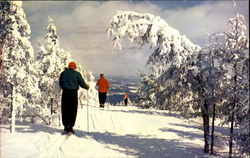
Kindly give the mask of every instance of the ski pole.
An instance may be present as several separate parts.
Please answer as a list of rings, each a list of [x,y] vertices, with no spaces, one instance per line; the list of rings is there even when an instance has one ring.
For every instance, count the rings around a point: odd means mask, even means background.
[[[87,91],[87,133],[89,133],[89,118],[88,105],[88,89]]]

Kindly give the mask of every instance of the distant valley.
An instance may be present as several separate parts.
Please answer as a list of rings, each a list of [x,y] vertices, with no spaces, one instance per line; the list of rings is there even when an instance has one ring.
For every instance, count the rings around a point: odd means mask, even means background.
[[[139,86],[139,79],[135,77],[124,77],[112,76],[108,76],[107,78],[110,84],[110,88],[108,93],[107,102],[108,102],[113,105],[122,101],[123,101],[124,94],[127,92],[129,95],[130,100],[133,101],[135,100],[135,98],[138,86]],[[96,82],[99,78],[99,76],[95,76],[96,80]]]

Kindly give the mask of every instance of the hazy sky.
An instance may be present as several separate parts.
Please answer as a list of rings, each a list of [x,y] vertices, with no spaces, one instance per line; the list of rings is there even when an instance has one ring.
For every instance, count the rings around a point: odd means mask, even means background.
[[[134,2],[128,1],[23,1],[23,7],[28,21],[31,27],[31,40],[36,52],[38,42],[36,41],[43,39],[46,33],[45,28],[47,24],[48,15],[53,18],[58,31],[59,39],[63,48],[71,52],[73,60],[83,65],[87,70],[96,74],[103,73],[107,75],[129,75],[133,76],[137,75],[138,69],[142,69],[145,65],[147,60],[153,49],[150,50],[148,46],[141,48],[134,44],[130,44],[122,43],[122,50],[112,48],[112,41],[108,39],[105,31],[109,24],[110,19],[115,15],[117,10],[128,11],[134,11],[142,13],[150,13],[154,15],[159,16],[167,22],[172,27],[179,30],[182,35],[186,35],[193,43],[203,46],[206,41],[206,33],[213,33],[225,30],[226,24],[229,18],[234,16],[237,11],[246,17],[248,27],[249,23],[249,0],[236,1],[237,6],[233,9],[233,2],[229,0],[227,1],[199,1],[138,1]]]

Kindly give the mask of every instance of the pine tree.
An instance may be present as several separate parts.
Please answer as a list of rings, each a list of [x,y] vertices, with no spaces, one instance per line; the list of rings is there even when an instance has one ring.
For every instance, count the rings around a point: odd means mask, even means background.
[[[140,106],[147,108],[152,107],[155,105],[156,105],[156,97],[155,92],[157,87],[156,86],[155,80],[152,75],[150,76],[142,72],[141,71],[139,75],[140,79],[140,83],[137,94],[137,98],[136,99]]]
[[[168,26],[165,21],[150,14],[142,14],[128,11],[126,12],[119,12],[114,16],[110,22],[110,26],[107,30],[109,36],[113,36],[114,46],[121,48],[121,41],[123,37],[142,46],[147,43],[156,48],[149,58],[148,63],[150,67],[150,74],[140,73],[141,82],[138,99],[142,100],[142,103],[146,103],[151,105],[155,104],[158,109],[163,109],[176,110],[185,113],[187,111],[195,114],[200,108],[203,119],[204,133],[204,151],[209,153],[209,119],[212,111],[213,116],[212,123],[212,136],[211,153],[213,153],[213,143],[214,123],[216,111],[225,116],[230,112],[230,116],[227,120],[232,122],[231,134],[233,131],[233,124],[236,120],[243,127],[247,126],[249,110],[248,106],[249,101],[248,97],[249,91],[248,84],[249,74],[248,70],[249,62],[249,56],[246,57],[246,49],[248,49],[248,41],[245,36],[244,32],[246,28],[243,24],[241,15],[237,15],[238,20],[232,19],[229,21],[230,29],[227,33],[220,33],[209,36],[215,40],[209,43],[208,46],[201,49],[189,41],[185,36],[181,36],[178,31]],[[242,138],[243,145],[245,140],[250,140],[246,136],[247,129],[243,131]],[[232,72],[236,72],[232,78]],[[227,69],[231,65],[231,70]],[[246,152],[246,147],[243,147]]]
[[[59,40],[59,36],[57,34],[57,29],[53,22],[55,21],[52,18],[48,17],[48,24],[46,28],[47,32],[44,42],[46,44],[42,44],[43,41],[40,41],[40,50],[36,58],[39,72],[40,79],[39,84],[39,89],[40,87],[42,93],[42,97],[40,103],[43,108],[49,109],[51,109],[46,111],[50,111],[50,115],[56,114],[61,115],[57,113],[59,113],[60,105],[60,100],[61,90],[59,86],[59,76],[60,74],[65,68],[70,61],[72,61],[70,53],[62,48],[61,48]],[[48,113],[45,115],[49,115]]]
[[[187,79],[191,86],[193,92],[197,93],[197,99],[193,99],[194,103],[199,100],[204,102],[202,110],[203,118],[205,145],[204,149],[207,153],[209,150],[209,119],[212,110],[213,113],[212,126],[211,155],[213,152],[213,147],[214,141],[213,137],[214,129],[214,120],[216,111],[221,116],[226,116],[226,123],[231,122],[230,139],[230,150],[229,155],[232,156],[232,151],[233,139],[237,137],[233,134],[234,124],[236,121],[239,126],[242,122],[243,127],[246,127],[249,120],[247,116],[249,113],[248,102],[249,104],[249,82],[245,79],[249,78],[249,58],[247,54],[248,44],[248,40],[245,35],[244,17],[238,13],[236,17],[229,20],[229,28],[227,32],[223,33],[218,33],[209,37],[215,40],[209,43],[208,46],[203,48],[193,62],[195,69],[190,69]],[[242,130],[244,131],[242,135],[239,139],[244,145],[245,153],[247,153],[245,140],[250,140],[246,137],[248,130]],[[196,68],[199,71],[194,71]]]
[[[230,66],[233,74],[229,79],[230,86],[228,92],[228,100],[227,108],[231,110],[229,112],[230,116],[228,120],[231,122],[230,136],[229,147],[229,157],[232,157],[232,153],[234,134],[234,125],[240,125],[244,126],[247,121],[249,122],[249,80],[245,80],[249,78],[249,57],[248,53],[249,49],[249,40],[246,36],[245,32],[246,32],[245,20],[243,15],[237,13],[236,17],[232,18],[228,21],[228,30],[224,33],[226,42],[225,45],[226,54],[225,58]],[[245,136],[244,140],[249,139],[246,135],[247,130],[241,134]],[[249,127],[247,131],[249,132]],[[248,152],[249,155],[249,149]]]
[[[72,61],[70,53],[62,48],[60,44],[59,37],[57,33],[57,29],[53,22],[55,21],[50,17],[48,17],[48,24],[46,28],[47,32],[48,32],[45,37],[45,41],[43,45],[42,43],[43,41],[40,42],[40,50],[36,58],[40,77],[39,86],[42,92],[43,96],[40,103],[44,108],[50,109],[50,115],[57,115],[60,119],[60,113],[61,89],[58,82],[60,73],[67,67],[68,63]],[[80,88],[79,92],[79,96],[80,104],[82,104],[82,101],[87,99],[86,92]],[[85,80],[87,80],[86,70],[78,63],[77,69],[82,75]],[[48,113],[45,115],[49,115]]]
[[[3,77],[3,81],[1,86],[4,90],[2,96],[6,98],[4,101],[4,106],[5,114],[9,114],[11,108],[12,111],[12,125],[11,132],[14,132],[15,124],[15,118],[17,112],[22,116],[23,110],[25,105],[29,106],[35,103],[37,98],[39,95],[39,90],[36,86],[36,81],[35,77],[36,73],[33,67],[34,61],[34,53],[33,48],[29,40],[31,31],[30,32],[30,27],[26,19],[26,16],[22,8],[22,2],[18,1],[1,1],[1,11],[0,16],[1,20],[1,43],[3,43],[2,50],[3,56],[2,65]]]
[[[185,64],[193,54],[197,53],[200,49],[200,47],[192,43],[185,35],[181,35],[179,31],[169,26],[164,20],[159,17],[148,13],[142,14],[130,11],[120,12],[111,19],[110,24],[107,30],[108,36],[113,38],[114,43],[114,47],[118,46],[121,50],[121,41],[123,37],[124,37],[130,41],[136,43],[141,46],[148,44],[155,48],[153,53],[150,56],[147,63],[151,72],[147,75],[152,79],[155,78],[153,82],[157,88],[154,88],[153,96],[157,99],[157,103],[163,103],[167,100],[172,100],[169,98],[164,98],[160,95],[170,87],[174,87],[171,84],[174,76],[163,75],[167,73],[178,72],[177,77],[181,76],[181,70],[185,71]],[[165,106],[160,106],[159,109],[168,108]],[[154,106],[159,106],[155,102]],[[166,95],[170,97],[173,95]],[[159,91],[159,86],[161,90]]]

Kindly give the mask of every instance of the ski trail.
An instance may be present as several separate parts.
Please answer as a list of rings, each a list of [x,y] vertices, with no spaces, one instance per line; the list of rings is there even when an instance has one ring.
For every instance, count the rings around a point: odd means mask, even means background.
[[[57,158],[64,158],[65,157],[67,152],[65,150],[63,145],[68,141],[66,140],[68,140],[72,137],[74,137],[74,135],[70,135],[72,136],[67,136],[65,137],[65,141],[64,141],[60,144],[59,145],[56,151],[58,153],[59,157]]]
[[[59,136],[61,137],[56,139],[56,140],[51,143],[46,147],[44,148],[46,149],[42,150],[41,154],[42,156],[40,157],[46,157],[46,155],[47,155],[57,147],[63,142],[64,138],[63,136]]]
[[[91,120],[94,132],[96,129],[96,127],[94,121],[93,114],[91,114]]]
[[[121,121],[120,121],[118,116],[117,118],[117,114],[112,112],[113,111],[110,111],[110,115],[111,121],[113,125],[114,131],[118,134],[124,135],[124,131],[121,125]]]
[[[108,132],[116,132],[117,131],[115,123],[112,117],[112,112],[109,110],[105,110],[103,111],[104,115],[101,116],[106,118],[105,122],[106,121],[105,123],[107,124],[105,127],[105,131]],[[110,126],[107,126],[108,125]]]
[[[110,113],[110,117],[113,127],[114,131],[116,131],[115,122],[113,120],[113,116],[112,115],[114,114]]]
[[[96,115],[97,111],[95,107],[94,110],[93,108],[90,114],[90,118],[92,118],[90,120],[93,128],[92,127],[92,131],[96,131],[99,132],[99,125],[100,127],[99,122]]]
[[[120,119],[116,116],[115,119],[116,117],[116,121],[118,125],[120,130],[119,130],[122,135],[126,134],[124,132],[123,126],[122,128],[121,124],[121,121],[117,119]],[[118,114],[113,114],[116,115],[117,115]]]
[[[95,131],[97,132],[101,132],[100,128],[100,124],[98,119],[97,116],[96,112],[97,114],[96,110],[94,114],[94,118],[93,122],[95,122],[96,127]]]
[[[47,152],[50,148],[54,146],[56,143],[62,139],[62,135],[57,136],[54,140],[55,141],[51,141],[51,143],[50,143],[46,146],[45,147],[45,148],[41,150],[41,153]],[[49,135],[47,135],[48,140],[50,141],[51,137],[50,139]]]
[[[103,109],[98,108],[94,110],[92,114],[91,112],[91,121],[95,132],[99,132],[101,133],[105,132],[116,131],[118,130],[116,126],[116,123],[113,118],[112,112],[108,111],[104,109]]]
[[[60,156],[61,154],[57,152],[62,152],[60,148],[62,147],[60,146],[72,136],[70,136],[61,135],[59,136],[60,138],[57,137],[57,139],[48,145],[47,148],[44,149],[41,153],[41,157],[47,158],[45,157],[51,157],[50,153],[51,155],[56,154],[57,158],[59,154]]]

